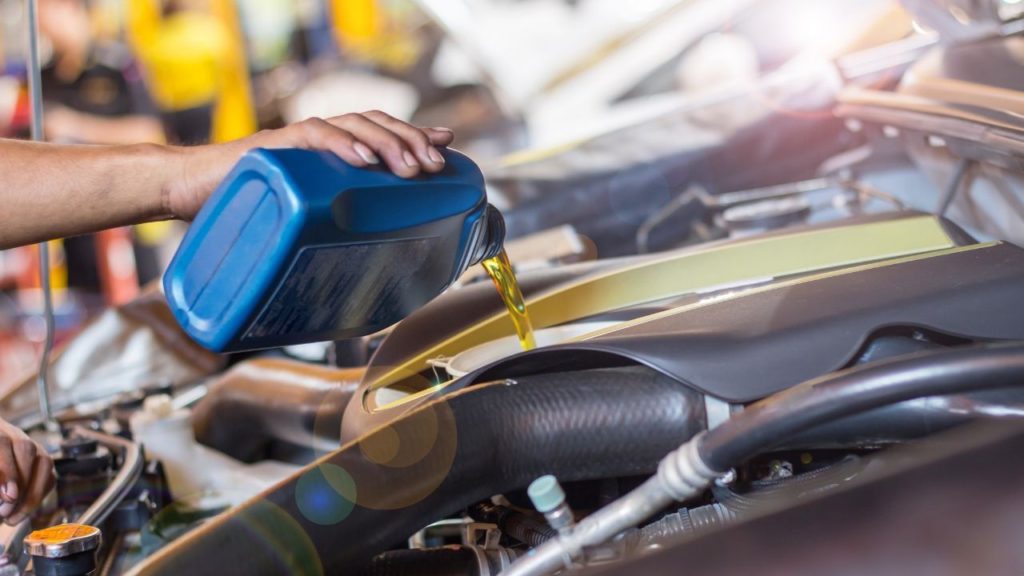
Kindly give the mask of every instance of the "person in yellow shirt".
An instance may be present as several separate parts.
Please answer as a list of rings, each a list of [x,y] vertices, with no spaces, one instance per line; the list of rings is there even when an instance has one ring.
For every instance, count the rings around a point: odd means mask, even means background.
[[[203,3],[196,0],[130,0],[127,4],[127,30],[130,44],[141,63],[150,93],[161,115],[168,141],[175,144],[200,144],[210,141],[213,125],[213,113],[222,87],[222,79],[229,68],[229,63],[235,50],[230,30],[207,10]]]

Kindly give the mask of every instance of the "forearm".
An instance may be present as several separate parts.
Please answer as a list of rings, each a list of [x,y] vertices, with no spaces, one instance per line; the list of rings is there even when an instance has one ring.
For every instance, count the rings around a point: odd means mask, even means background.
[[[0,249],[61,237],[70,236],[138,222],[172,217],[167,202],[167,191],[183,176],[185,152],[181,149],[152,145],[112,146],[67,146],[0,140]]]

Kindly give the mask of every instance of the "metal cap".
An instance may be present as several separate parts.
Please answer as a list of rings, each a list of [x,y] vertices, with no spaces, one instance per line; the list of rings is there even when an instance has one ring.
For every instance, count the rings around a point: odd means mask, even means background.
[[[63,524],[32,532],[24,540],[24,551],[33,557],[54,558],[64,558],[72,555],[97,549],[101,542],[101,532],[97,527],[81,524]]]
[[[553,475],[545,475],[534,480],[529,486],[527,490],[528,495],[537,510],[542,513],[546,513],[555,510],[565,502],[565,495],[563,490],[557,480]]]

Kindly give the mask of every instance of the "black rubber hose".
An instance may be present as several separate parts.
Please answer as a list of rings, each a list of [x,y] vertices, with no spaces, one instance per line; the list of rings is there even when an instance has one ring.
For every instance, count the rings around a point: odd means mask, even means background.
[[[251,576],[304,573],[313,562],[326,574],[363,570],[375,554],[395,547],[421,527],[495,494],[524,488],[539,475],[556,474],[563,482],[651,474],[665,454],[706,427],[702,395],[646,368],[621,368],[523,377],[516,383],[497,382],[475,386],[434,401],[328,455],[261,496],[203,526],[157,553],[134,574],[159,575],[244,573]]]
[[[557,536],[557,531],[550,526],[543,517],[536,515],[530,515],[505,506],[496,505],[489,502],[482,502],[469,508],[468,512],[470,517],[479,522],[495,524],[504,535],[532,547],[539,545],[548,540]]]
[[[1024,414],[1024,387],[1016,387],[965,393],[949,396],[932,396],[913,399],[837,420],[800,432],[778,446],[778,450],[871,449],[907,442],[981,419],[1008,418],[1020,419]]]
[[[757,454],[786,442],[795,434],[834,420],[910,399],[1024,385],[1024,343],[1006,343],[931,351],[874,363],[831,374],[804,383],[755,403],[727,422],[708,432],[699,445],[699,451],[706,464],[716,470],[727,470]]]
[[[326,453],[339,447],[340,416],[356,389],[363,374],[362,369],[341,369],[276,358],[258,358],[239,363],[210,383],[208,394],[193,408],[192,423],[197,441],[244,462],[258,462],[275,454],[275,448],[294,446],[293,452]],[[311,455],[298,463],[306,464],[313,459]]]

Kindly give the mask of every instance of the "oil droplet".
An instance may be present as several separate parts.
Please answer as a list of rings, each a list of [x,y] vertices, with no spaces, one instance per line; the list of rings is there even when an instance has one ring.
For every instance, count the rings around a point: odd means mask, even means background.
[[[497,256],[483,261],[482,264],[493,282],[508,310],[521,346],[525,350],[533,350],[536,346],[533,330],[523,297],[506,252],[502,250]]]

